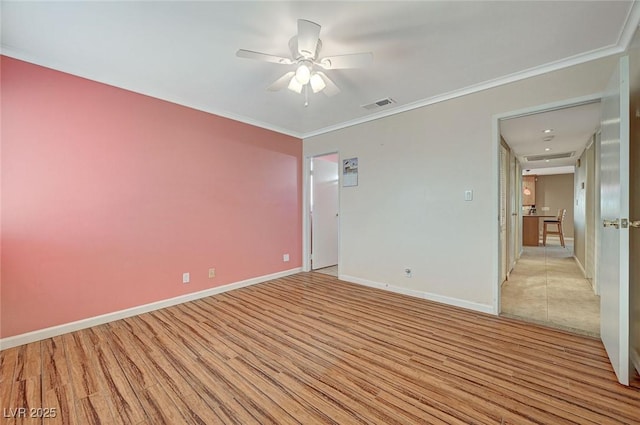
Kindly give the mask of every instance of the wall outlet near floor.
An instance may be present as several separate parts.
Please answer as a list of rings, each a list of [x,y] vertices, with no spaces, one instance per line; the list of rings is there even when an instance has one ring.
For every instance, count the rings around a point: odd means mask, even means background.
[[[182,276],[182,283],[186,283],[185,284],[190,282],[190,273],[188,272],[184,272]]]
[[[405,268],[404,271],[404,276],[409,278],[412,277],[412,270],[409,268]]]
[[[208,277],[211,278],[215,278],[216,274],[215,268],[209,268],[208,273]]]
[[[289,254],[287,253],[285,254],[283,254],[283,262],[289,262],[290,260]]]

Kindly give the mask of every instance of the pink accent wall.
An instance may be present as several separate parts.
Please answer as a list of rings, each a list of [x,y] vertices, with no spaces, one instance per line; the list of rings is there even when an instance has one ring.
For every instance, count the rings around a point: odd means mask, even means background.
[[[2,56],[1,61],[2,117],[1,210],[1,337],[12,336],[301,266],[302,143],[299,139]],[[191,272],[191,284],[182,284],[182,272]],[[208,268],[216,267],[216,279],[208,279]],[[290,253],[290,262],[283,263],[282,254]]]

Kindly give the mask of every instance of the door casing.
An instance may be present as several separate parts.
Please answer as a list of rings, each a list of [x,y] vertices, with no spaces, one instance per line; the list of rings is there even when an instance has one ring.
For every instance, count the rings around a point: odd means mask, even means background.
[[[519,117],[554,110],[567,108],[600,101],[604,93],[595,93],[590,95],[521,109],[493,115],[492,120],[492,168],[492,174],[494,182],[492,198],[494,199],[493,206],[493,217],[496,218],[493,224],[494,228],[492,240],[490,242],[493,248],[494,258],[492,270],[493,279],[494,283],[492,296],[493,300],[492,310],[494,315],[499,315],[501,310],[500,290],[502,282],[501,279],[502,271],[505,267],[502,258],[502,245],[500,235],[500,162],[501,143],[500,126],[500,120]],[[519,220],[518,225],[518,233],[521,234],[521,223]]]
[[[340,193],[342,181],[340,170],[341,158],[339,151],[330,151],[304,157],[303,166],[303,196],[302,245],[302,271],[308,272],[311,271],[311,224],[310,209],[311,195],[310,191],[311,179],[311,162],[313,158],[336,154],[338,155],[338,194],[338,249],[338,271],[340,271],[341,258],[340,241]]]

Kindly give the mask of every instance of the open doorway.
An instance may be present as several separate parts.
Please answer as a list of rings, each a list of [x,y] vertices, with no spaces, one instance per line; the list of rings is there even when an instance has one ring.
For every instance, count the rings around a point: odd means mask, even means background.
[[[311,270],[337,277],[338,273],[339,187],[339,178],[338,153],[333,153],[312,157],[310,161],[309,187],[310,237],[310,254]]]
[[[578,103],[544,108],[500,119],[498,124],[501,141],[500,181],[502,185],[500,191],[508,208],[500,208],[501,220],[513,223],[506,232],[500,231],[501,249],[509,250],[501,255],[503,275],[499,290],[500,314],[593,336],[600,336],[600,302],[592,268],[595,263],[595,217],[593,213],[596,189],[595,184],[594,143],[600,123],[600,109],[599,98]],[[515,251],[515,262],[511,257]]]

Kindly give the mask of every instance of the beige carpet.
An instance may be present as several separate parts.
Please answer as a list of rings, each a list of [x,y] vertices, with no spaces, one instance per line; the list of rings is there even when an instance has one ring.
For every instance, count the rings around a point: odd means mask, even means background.
[[[568,244],[563,249],[557,240],[549,240],[546,247],[524,247],[524,251],[507,281],[503,283],[501,290],[501,304],[502,314],[595,337],[599,336],[600,324],[600,297],[594,294],[589,280],[585,279],[573,257],[573,246]]]

